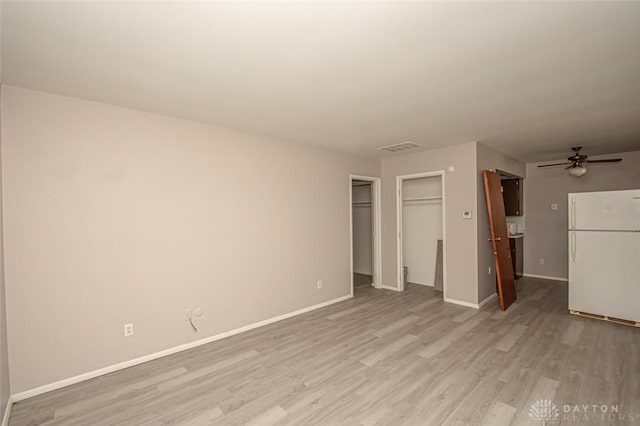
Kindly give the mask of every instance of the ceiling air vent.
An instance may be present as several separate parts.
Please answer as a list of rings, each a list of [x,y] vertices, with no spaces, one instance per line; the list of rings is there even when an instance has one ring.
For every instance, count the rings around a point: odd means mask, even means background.
[[[407,141],[408,142],[404,142],[391,145],[377,148],[377,150],[392,152],[394,152],[415,148],[422,146],[418,144],[413,142]]]

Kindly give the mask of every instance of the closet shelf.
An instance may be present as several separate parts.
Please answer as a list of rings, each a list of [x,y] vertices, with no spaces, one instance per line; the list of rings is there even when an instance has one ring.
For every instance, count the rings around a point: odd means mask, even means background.
[[[358,207],[371,206],[371,202],[356,202],[352,204],[354,207]]]
[[[410,202],[423,201],[427,201],[442,200],[442,197],[440,196],[429,196],[431,197],[426,197],[410,198],[404,199],[403,202]]]

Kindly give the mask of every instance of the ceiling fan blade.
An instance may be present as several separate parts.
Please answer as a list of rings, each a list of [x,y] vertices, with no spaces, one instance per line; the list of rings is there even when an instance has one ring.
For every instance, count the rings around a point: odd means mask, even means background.
[[[551,167],[553,166],[568,165],[573,163],[564,162],[566,163],[558,163],[542,165],[541,165],[536,166],[541,168],[544,167]]]
[[[585,162],[590,163],[610,163],[619,162],[623,160],[621,158],[617,158],[615,159],[611,159],[593,160],[585,160]]]

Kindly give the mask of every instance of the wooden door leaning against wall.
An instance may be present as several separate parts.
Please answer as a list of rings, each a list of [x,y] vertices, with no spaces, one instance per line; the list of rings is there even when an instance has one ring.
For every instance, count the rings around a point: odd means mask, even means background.
[[[488,170],[483,170],[483,178],[488,212],[490,231],[490,241],[492,245],[497,279],[499,297],[501,310],[506,310],[517,298],[516,293],[513,266],[506,222],[505,208],[502,194],[500,176],[497,172],[493,172]]]

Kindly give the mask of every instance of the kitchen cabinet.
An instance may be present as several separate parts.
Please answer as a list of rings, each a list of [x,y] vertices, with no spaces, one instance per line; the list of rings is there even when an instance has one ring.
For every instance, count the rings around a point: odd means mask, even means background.
[[[522,179],[518,178],[514,178],[512,179],[505,179],[501,181],[502,187],[502,192],[505,208],[505,216],[523,216],[522,205]]]
[[[521,237],[515,238],[510,236],[509,240],[511,252],[511,256],[514,273],[514,277],[516,280],[521,278],[523,274],[523,238]]]

